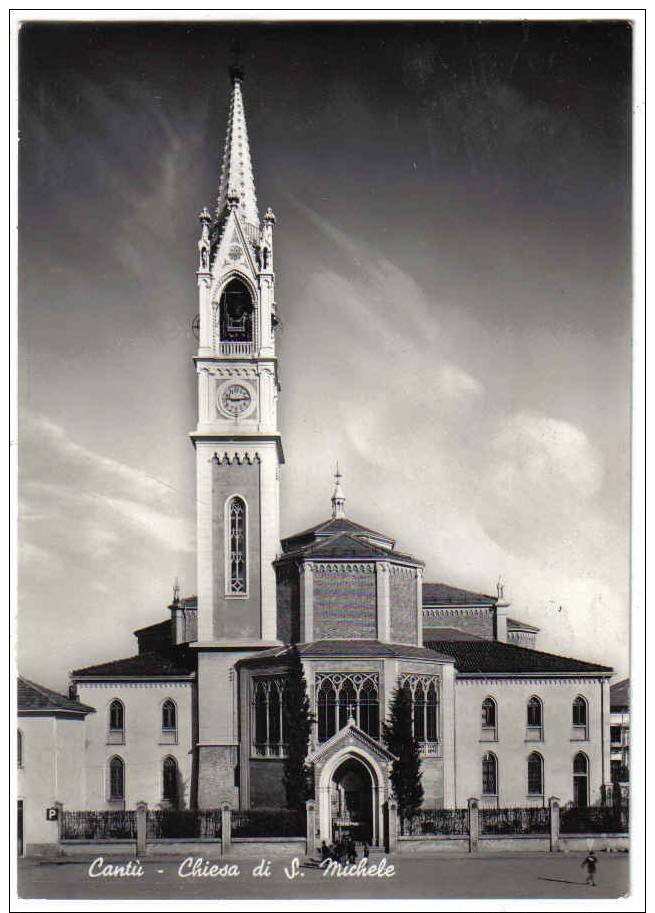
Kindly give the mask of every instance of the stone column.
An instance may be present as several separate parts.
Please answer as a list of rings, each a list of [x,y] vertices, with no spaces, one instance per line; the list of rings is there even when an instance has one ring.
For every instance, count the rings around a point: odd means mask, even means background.
[[[550,821],[550,852],[559,852],[560,813],[560,806],[558,797],[549,797]]]
[[[476,852],[478,848],[479,836],[479,802],[477,798],[468,798],[469,825],[469,852]]]
[[[398,810],[397,801],[393,798],[389,798],[387,805],[387,820],[388,824],[387,829],[388,844],[387,848],[387,852],[392,853],[397,850],[398,840]]]
[[[316,847],[316,802],[313,800],[306,800],[306,854],[310,856],[314,854]]]
[[[139,800],[136,804],[136,853],[138,858],[146,854],[147,829],[147,803]]]
[[[221,806],[221,831],[222,855],[228,854],[231,848],[232,835],[231,832],[231,815],[232,809],[230,803],[224,802]]]

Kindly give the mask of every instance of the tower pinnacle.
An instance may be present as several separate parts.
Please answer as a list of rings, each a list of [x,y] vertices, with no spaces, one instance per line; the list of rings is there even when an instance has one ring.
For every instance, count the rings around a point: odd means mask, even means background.
[[[235,206],[238,210],[241,221],[246,227],[246,233],[252,241],[256,241],[259,230],[259,220],[255,188],[241,87],[243,79],[243,71],[239,65],[230,67],[230,76],[232,80],[232,90],[219,188],[216,213],[219,220],[228,208]]]
[[[332,504],[332,518],[341,518],[345,517],[345,497],[342,490],[341,485],[342,474],[340,472],[338,463],[337,461],[335,476],[335,486],[331,500]]]

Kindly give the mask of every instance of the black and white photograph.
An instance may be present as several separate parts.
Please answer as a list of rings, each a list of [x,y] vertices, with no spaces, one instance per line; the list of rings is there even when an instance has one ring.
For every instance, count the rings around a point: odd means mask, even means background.
[[[14,15],[15,186],[15,559],[11,687],[12,851],[17,903],[82,902],[86,909],[130,909],[133,901],[230,902],[315,901],[331,910],[387,901],[480,902],[479,910],[528,899],[562,910],[579,901],[606,910],[635,898],[630,849],[636,790],[631,785],[631,644],[643,641],[631,577],[637,546],[631,524],[634,303],[641,277],[634,274],[635,34],[634,10],[617,15],[438,15],[378,11],[377,17],[245,14],[98,13]]]

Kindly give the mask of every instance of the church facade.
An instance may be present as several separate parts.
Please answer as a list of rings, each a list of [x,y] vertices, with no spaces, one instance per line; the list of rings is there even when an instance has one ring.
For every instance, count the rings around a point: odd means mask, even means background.
[[[224,800],[239,808],[280,807],[285,803],[282,775],[286,747],[283,707],[291,644],[296,644],[302,660],[314,722],[308,759],[313,771],[320,837],[330,842],[344,822],[355,822],[372,843],[381,844],[392,756],[384,744],[381,730],[395,688],[405,687],[411,696],[413,731],[420,743],[425,806],[464,807],[470,797],[494,806],[546,805],[550,796],[583,805],[595,803],[610,780],[609,729],[609,668],[535,650],[538,629],[509,617],[501,586],[494,597],[425,581],[422,561],[397,550],[392,536],[365,527],[349,517],[338,470],[327,516],[310,529],[280,540],[279,487],[284,454],[277,419],[278,395],[274,242],[275,216],[269,208],[260,219],[245,119],[241,74],[234,70],[217,210],[202,212],[198,262],[199,340],[197,355],[198,422],[191,436],[196,455],[197,495],[197,595],[183,598],[176,592],[165,621],[137,630],[138,651],[134,656],[74,670],[71,693],[86,707],[84,766],[79,778],[78,808],[133,808],[140,799],[154,806],[217,808]]]

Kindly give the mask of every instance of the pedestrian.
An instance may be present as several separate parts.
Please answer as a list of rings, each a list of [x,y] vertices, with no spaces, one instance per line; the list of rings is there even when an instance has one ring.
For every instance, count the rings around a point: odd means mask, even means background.
[[[365,841],[363,848],[363,858],[367,860],[368,860],[369,856],[369,848],[367,843]]]
[[[322,861],[330,857],[330,850],[325,841],[323,840],[320,848],[321,856]]]
[[[586,867],[587,873],[586,884],[590,884],[592,886],[596,886],[595,876],[597,863],[597,858],[592,849],[588,854],[582,863],[581,867]]]

